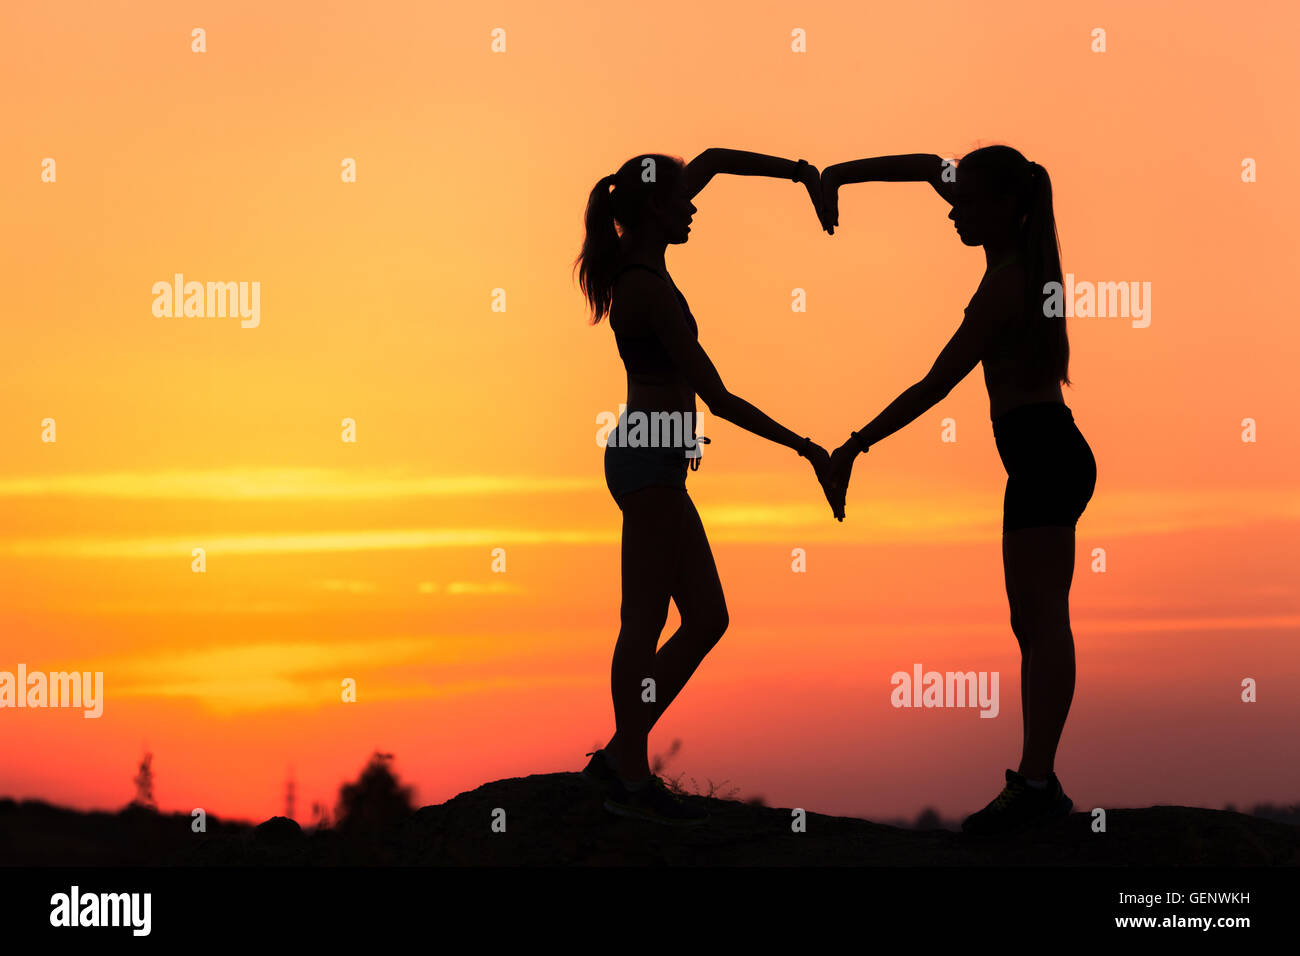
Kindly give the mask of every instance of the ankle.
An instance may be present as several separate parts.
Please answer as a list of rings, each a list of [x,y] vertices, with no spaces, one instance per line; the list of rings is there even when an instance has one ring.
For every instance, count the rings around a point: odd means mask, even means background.
[[[648,761],[644,753],[639,757],[630,757],[616,749],[612,749],[607,746],[604,750],[605,760],[607,765],[623,783],[634,783],[646,780],[650,775]]]

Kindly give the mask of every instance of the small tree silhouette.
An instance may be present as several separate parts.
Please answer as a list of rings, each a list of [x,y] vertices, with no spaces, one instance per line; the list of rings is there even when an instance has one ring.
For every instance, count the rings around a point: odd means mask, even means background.
[[[940,829],[944,826],[938,811],[932,807],[926,807],[919,814],[913,825],[913,829],[924,830]]]
[[[411,788],[402,786],[389,766],[394,755],[375,752],[357,781],[342,785],[336,810],[337,828],[340,832],[354,836],[376,837],[392,824],[401,821],[413,812]]]
[[[153,809],[157,809],[153,793],[153,776],[151,768],[152,753],[146,752],[138,768],[138,772],[133,781],[136,788],[136,794],[130,805]]]

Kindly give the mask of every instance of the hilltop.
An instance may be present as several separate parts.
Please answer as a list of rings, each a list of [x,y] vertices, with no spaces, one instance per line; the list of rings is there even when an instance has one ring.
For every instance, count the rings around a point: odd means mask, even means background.
[[[971,838],[950,831],[905,829],[854,818],[807,813],[807,833],[791,833],[791,810],[703,797],[713,816],[703,828],[676,829],[611,816],[603,810],[597,793],[575,773],[556,773],[493,781],[400,819],[369,823],[366,829],[304,831],[293,821],[280,816],[256,825],[209,818],[207,833],[192,834],[190,816],[130,807],[118,813],[83,813],[32,801],[0,800],[0,863],[7,865],[282,865],[383,864],[477,866],[508,865],[967,866],[971,865],[1170,866],[1300,865],[1300,827],[1230,811],[1171,806],[1109,810],[1106,833],[1093,833],[1089,815],[1079,812],[1060,825],[1009,838]],[[505,810],[505,832],[492,832],[493,814]]]

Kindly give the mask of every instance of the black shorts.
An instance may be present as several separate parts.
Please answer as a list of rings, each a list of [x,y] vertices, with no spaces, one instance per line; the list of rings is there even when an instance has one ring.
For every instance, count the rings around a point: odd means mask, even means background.
[[[604,467],[607,486],[612,496],[621,509],[623,500],[630,493],[651,486],[666,486],[685,490],[689,462],[680,448],[659,448],[619,447],[607,443],[604,454]]]
[[[616,427],[607,436],[604,458],[604,468],[607,487],[621,510],[624,498],[633,492],[650,486],[663,486],[685,490],[688,471],[693,466],[698,468],[700,454],[699,445],[687,448],[684,437],[679,444],[658,444],[659,435],[654,436],[656,444],[619,446],[619,436],[625,434],[628,416],[640,411],[644,414],[655,414],[643,410],[625,409]],[[665,440],[678,441],[670,434]]]
[[[1003,533],[1026,528],[1051,526],[1074,527],[1092,496],[1096,480],[1096,464],[1091,450],[1075,423],[1070,409],[1062,403],[1049,402],[1019,406],[992,421],[996,446],[1008,475],[1004,501]]]

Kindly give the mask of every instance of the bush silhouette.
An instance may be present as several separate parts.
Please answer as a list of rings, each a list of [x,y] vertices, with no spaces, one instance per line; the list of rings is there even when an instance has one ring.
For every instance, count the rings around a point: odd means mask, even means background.
[[[355,837],[375,837],[394,824],[400,823],[413,813],[412,789],[401,785],[390,767],[393,755],[375,752],[356,782],[344,784],[340,789],[339,800],[336,809],[337,831]]]

